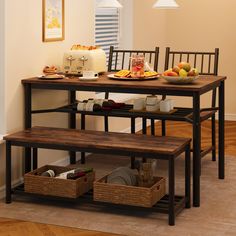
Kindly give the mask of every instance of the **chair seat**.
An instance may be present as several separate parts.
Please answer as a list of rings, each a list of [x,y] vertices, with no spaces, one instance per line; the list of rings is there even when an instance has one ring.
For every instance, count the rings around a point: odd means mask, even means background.
[[[216,110],[212,110],[214,111],[201,111],[200,114],[200,118],[201,122],[206,120],[213,116],[216,112]],[[193,118],[193,114],[191,114],[190,116],[191,120]]]

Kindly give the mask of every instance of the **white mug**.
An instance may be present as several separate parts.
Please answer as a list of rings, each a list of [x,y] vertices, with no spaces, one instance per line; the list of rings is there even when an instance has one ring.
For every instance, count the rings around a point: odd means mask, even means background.
[[[158,101],[158,100],[157,96],[153,95],[150,95],[146,97],[146,105],[156,105]]]
[[[162,100],[160,103],[160,111],[163,112],[170,112],[171,108],[171,105],[169,101],[167,100],[169,99],[164,99],[166,100]]]
[[[145,99],[143,98],[136,98],[138,99],[134,99],[133,111],[134,110],[143,110],[145,107]]]
[[[93,71],[83,71],[83,77],[86,78],[91,78],[99,76],[97,75],[99,74]]]

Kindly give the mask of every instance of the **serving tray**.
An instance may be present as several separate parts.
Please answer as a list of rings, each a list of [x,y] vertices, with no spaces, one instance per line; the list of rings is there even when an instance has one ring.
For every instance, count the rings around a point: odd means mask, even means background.
[[[138,81],[153,80],[157,79],[161,76],[158,75],[156,76],[146,77],[135,78],[129,77],[116,77],[115,74],[110,74],[109,73],[108,78],[115,80],[130,81]]]

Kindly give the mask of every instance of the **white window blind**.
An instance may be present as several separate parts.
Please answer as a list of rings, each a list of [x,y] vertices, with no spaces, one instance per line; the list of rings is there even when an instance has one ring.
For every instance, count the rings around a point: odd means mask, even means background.
[[[101,47],[106,53],[108,59],[109,50],[110,46],[114,46],[115,49],[119,48],[120,34],[120,16],[119,9],[108,8],[108,9],[97,8],[96,10],[95,23],[95,44]]]

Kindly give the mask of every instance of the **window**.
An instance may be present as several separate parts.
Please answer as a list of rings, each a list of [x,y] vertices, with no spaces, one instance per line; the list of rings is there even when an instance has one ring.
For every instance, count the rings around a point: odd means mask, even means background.
[[[95,21],[95,45],[101,46],[101,47],[106,53],[108,59],[110,45],[111,46],[113,46],[117,49],[120,45],[120,13],[119,9],[112,9],[114,8],[108,9],[102,9],[97,8],[96,10]],[[100,0],[96,0],[97,2]]]

